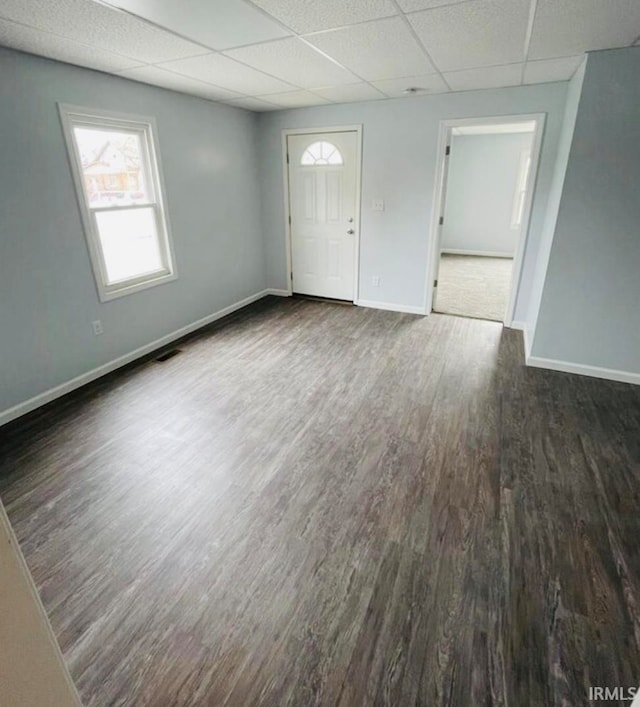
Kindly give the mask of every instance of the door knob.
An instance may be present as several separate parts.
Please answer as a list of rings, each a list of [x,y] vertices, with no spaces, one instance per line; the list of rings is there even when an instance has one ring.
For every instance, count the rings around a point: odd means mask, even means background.
[[[351,235],[355,233],[354,229],[349,229],[348,231],[347,229],[347,234]]]

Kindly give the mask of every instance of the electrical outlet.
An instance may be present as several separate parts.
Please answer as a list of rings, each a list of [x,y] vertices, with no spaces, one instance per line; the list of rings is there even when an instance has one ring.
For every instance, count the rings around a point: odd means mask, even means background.
[[[371,282],[372,280],[372,286],[375,287],[379,287],[380,285],[380,278],[377,276],[373,276]]]
[[[100,320],[96,320],[92,322],[93,331],[96,336],[101,335],[105,332],[104,331],[102,324]]]
[[[372,210],[375,211],[380,211],[380,212],[384,211],[384,200],[380,199],[374,199],[372,203]]]

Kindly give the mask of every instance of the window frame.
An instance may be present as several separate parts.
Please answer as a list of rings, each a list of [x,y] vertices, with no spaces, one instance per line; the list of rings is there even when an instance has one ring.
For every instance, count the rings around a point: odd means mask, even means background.
[[[532,165],[532,147],[521,149],[516,187],[512,204],[512,209],[510,226],[512,230],[517,230],[521,228],[523,221],[530,174]]]
[[[105,302],[178,279],[169,220],[166,205],[166,199],[157,136],[157,126],[154,118],[62,103],[58,103],[59,111],[75,190],[99,299]],[[143,204],[133,204],[118,206],[106,206],[90,208],[79,151],[74,132],[74,127],[99,128],[133,133],[139,136],[142,148],[143,170],[149,181],[145,185],[149,193],[149,200]],[[152,207],[156,227],[157,241],[163,269],[110,283],[109,281],[95,214],[103,212],[120,212]]]

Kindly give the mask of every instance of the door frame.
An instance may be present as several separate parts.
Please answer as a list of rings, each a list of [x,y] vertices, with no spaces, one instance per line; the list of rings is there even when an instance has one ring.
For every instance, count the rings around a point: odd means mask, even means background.
[[[354,219],[354,245],[355,249],[354,258],[354,281],[353,302],[357,305],[359,290],[360,238],[361,208],[362,158],[362,124],[355,125],[305,128],[290,128],[281,130],[284,206],[286,264],[287,270],[287,294],[291,296],[293,292],[292,281],[292,246],[289,168],[287,157],[287,140],[290,135],[320,134],[344,132],[356,132],[356,199]]]
[[[427,261],[427,267],[425,289],[425,314],[429,315],[432,311],[434,283],[438,272],[442,231],[440,220],[444,215],[446,186],[444,180],[447,170],[446,160],[448,156],[446,150],[451,144],[453,128],[508,123],[535,122],[531,152],[531,164],[523,211],[522,223],[513,259],[513,269],[508,301],[503,322],[505,327],[511,327],[521,282],[523,262],[529,235],[533,199],[536,189],[543,136],[546,118],[546,113],[504,115],[444,120],[440,121],[437,151],[437,159]]]

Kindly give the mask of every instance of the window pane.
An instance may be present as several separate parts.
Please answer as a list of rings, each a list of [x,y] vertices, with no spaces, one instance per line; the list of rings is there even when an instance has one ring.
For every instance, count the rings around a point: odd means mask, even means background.
[[[144,152],[140,134],[134,132],[118,131],[84,127],[74,127],[74,133],[81,161],[81,165],[89,208],[117,206],[139,203],[148,203],[153,199],[145,171]]]
[[[343,165],[342,155],[336,146],[331,143],[324,141],[313,143],[305,150],[301,158],[301,165],[305,166],[330,165]]]
[[[107,273],[108,284],[136,277],[164,269],[158,242],[157,232],[153,207],[145,208],[95,212],[95,215]]]

